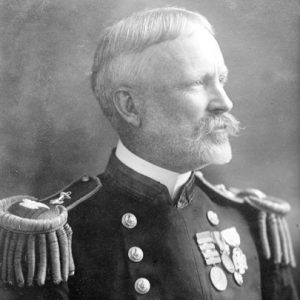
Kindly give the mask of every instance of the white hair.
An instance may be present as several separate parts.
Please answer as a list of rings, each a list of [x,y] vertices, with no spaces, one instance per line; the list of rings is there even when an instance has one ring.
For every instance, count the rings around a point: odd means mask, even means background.
[[[112,99],[113,93],[120,85],[131,86],[141,73],[141,63],[133,61],[137,56],[150,46],[175,39],[181,35],[191,33],[191,30],[195,30],[195,25],[199,26],[214,35],[213,28],[206,18],[198,13],[181,8],[169,7],[164,8],[150,9],[136,13],[103,30],[95,55],[92,70],[91,83],[93,91],[101,106],[104,113],[113,125],[116,120],[116,110]]]

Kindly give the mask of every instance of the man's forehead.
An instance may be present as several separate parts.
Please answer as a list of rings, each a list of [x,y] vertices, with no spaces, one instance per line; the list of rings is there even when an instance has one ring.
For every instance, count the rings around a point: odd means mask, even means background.
[[[148,51],[147,65],[155,79],[162,80],[163,75],[168,75],[168,77],[163,79],[168,81],[184,79],[185,76],[194,76],[201,75],[201,73],[227,73],[228,71],[224,61],[222,53],[216,40],[207,30],[203,29],[194,32],[189,35],[183,35],[174,40],[168,41],[157,45]]]

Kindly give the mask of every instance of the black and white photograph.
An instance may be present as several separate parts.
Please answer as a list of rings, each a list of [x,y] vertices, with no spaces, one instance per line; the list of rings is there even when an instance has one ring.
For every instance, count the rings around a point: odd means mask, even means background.
[[[0,300],[293,300],[299,300],[300,288],[300,103],[300,2],[296,0],[168,0],[0,0]]]

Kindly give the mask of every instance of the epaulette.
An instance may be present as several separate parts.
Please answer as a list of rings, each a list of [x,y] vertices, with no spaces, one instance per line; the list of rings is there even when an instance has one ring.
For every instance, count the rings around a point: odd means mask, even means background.
[[[75,269],[72,252],[72,230],[68,223],[68,211],[89,198],[93,195],[100,189],[102,185],[98,177],[83,176],[80,180],[75,181],[57,193],[49,197],[39,200],[34,197],[23,195],[19,195],[10,197],[0,200],[0,260],[1,272],[0,274],[2,282],[23,287],[24,285],[31,286],[35,284],[42,286],[49,279],[55,284],[67,281],[69,276],[74,274]]]
[[[268,260],[273,259],[275,264],[289,265],[296,268],[296,262],[292,242],[290,231],[285,216],[290,210],[291,208],[288,202],[278,198],[267,195],[259,190],[251,188],[242,190],[235,188],[226,188],[224,184],[218,185],[214,185],[208,182],[200,171],[196,171],[195,174],[200,182],[215,193],[226,199],[235,203],[239,203],[242,205],[248,205],[255,209],[258,213],[257,219],[258,223],[259,236],[262,248],[264,258]]]

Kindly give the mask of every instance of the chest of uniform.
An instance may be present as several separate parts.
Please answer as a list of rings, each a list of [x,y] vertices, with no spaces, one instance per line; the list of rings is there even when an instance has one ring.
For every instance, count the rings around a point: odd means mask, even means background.
[[[260,299],[260,275],[258,257],[254,242],[246,222],[239,212],[234,209],[217,205],[200,191],[196,191],[190,204],[184,208],[179,209],[174,206],[154,205],[128,204],[121,213],[121,230],[124,242],[124,248],[127,253],[128,271],[132,280],[133,287],[137,293],[146,295],[151,299],[202,299]]]

